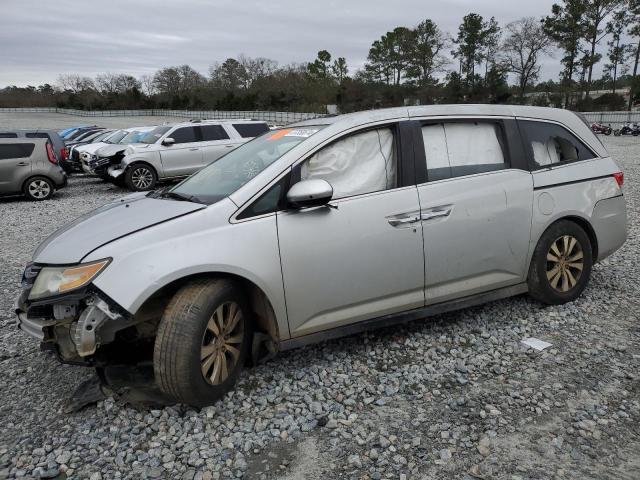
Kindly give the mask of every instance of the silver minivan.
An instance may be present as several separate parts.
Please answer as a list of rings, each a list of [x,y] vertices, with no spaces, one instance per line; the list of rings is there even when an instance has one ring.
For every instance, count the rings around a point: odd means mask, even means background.
[[[61,361],[97,367],[105,379],[112,368],[146,371],[154,385],[170,399],[194,405],[209,405],[232,387],[250,355],[255,360],[285,349],[528,292],[542,303],[559,304],[576,300],[587,285],[593,264],[612,254],[626,240],[626,210],[621,170],[586,124],[571,111],[536,107],[473,105],[440,105],[380,110],[312,120],[268,132],[225,155],[172,188],[134,194],[107,205],[56,232],[39,246],[24,273],[23,289],[16,306],[20,328],[40,340],[44,348],[53,350]]]

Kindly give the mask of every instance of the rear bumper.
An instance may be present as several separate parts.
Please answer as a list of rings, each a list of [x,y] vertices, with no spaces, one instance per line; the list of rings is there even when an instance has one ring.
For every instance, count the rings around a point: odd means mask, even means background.
[[[596,203],[591,220],[591,223],[595,232],[598,244],[598,261],[602,260],[610,255],[620,248],[626,240],[627,236],[627,221],[626,202],[623,194],[612,198],[602,200]]]

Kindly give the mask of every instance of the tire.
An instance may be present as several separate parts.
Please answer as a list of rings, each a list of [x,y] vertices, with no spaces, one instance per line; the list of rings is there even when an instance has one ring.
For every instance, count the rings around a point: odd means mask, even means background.
[[[51,198],[54,192],[54,185],[48,178],[41,176],[29,178],[25,183],[23,189],[24,195],[29,199],[33,201],[43,201]]]
[[[155,187],[157,180],[157,175],[153,167],[144,163],[138,163],[130,166],[125,173],[125,184],[127,188],[133,191],[146,191],[151,190]]]
[[[633,130],[632,133],[633,136],[638,136],[640,133],[640,131],[636,130]]]
[[[609,128],[605,130],[604,133],[606,136],[610,136],[612,132],[613,131]]]
[[[546,304],[555,305],[563,304],[574,300],[582,293],[588,283],[593,263],[593,251],[589,237],[580,226],[570,220],[560,220],[553,224],[543,233],[535,249],[529,272],[528,280],[529,294],[534,298]]]
[[[220,399],[235,385],[247,358],[251,337],[249,310],[243,295],[233,282],[221,279],[201,279],[186,284],[174,295],[164,312],[158,330],[154,347],[154,373],[156,383],[162,392],[179,402],[198,407],[209,405]],[[221,324],[230,328],[236,315],[235,325],[226,337],[219,336],[222,317],[227,320]],[[227,366],[227,376],[224,377],[223,364]],[[221,340],[227,338],[227,343]]]
[[[621,135],[621,131],[618,129],[617,129],[613,131],[614,135],[615,136],[619,136]]]

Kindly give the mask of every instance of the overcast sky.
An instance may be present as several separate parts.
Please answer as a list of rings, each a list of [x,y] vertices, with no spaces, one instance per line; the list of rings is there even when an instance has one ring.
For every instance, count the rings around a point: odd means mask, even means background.
[[[372,42],[396,26],[412,27],[425,18],[431,18],[445,31],[454,36],[464,14],[475,12],[486,18],[495,16],[501,25],[524,16],[541,16],[549,13],[554,0],[343,0],[305,1],[295,0],[109,0],[104,2],[80,0],[1,0],[0,27],[0,86],[54,83],[60,73],[75,73],[90,76],[106,72],[131,74],[137,77],[171,65],[188,64],[205,74],[212,63],[242,54],[252,57],[267,57],[282,63],[313,61],[319,49],[328,49],[334,57],[345,56],[352,73],[363,65]],[[558,76],[560,55],[544,60],[542,75],[543,79]]]

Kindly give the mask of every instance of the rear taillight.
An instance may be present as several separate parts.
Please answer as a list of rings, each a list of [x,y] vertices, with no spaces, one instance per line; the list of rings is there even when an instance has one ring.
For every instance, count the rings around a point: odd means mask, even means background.
[[[53,164],[55,165],[59,162],[58,161],[55,155],[51,144],[47,142],[46,147],[48,160]]]
[[[617,183],[620,188],[622,188],[624,183],[624,173],[622,172],[617,172],[619,173],[614,173],[613,176]]]
[[[61,148],[61,157],[60,157],[63,161],[68,159],[68,153],[66,149],[67,148]]]

